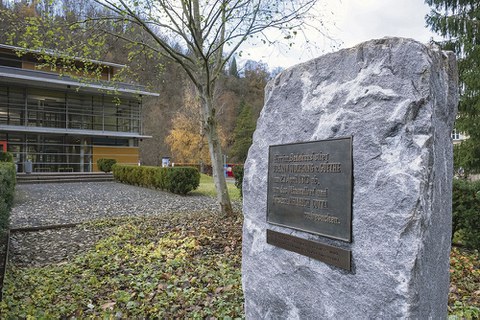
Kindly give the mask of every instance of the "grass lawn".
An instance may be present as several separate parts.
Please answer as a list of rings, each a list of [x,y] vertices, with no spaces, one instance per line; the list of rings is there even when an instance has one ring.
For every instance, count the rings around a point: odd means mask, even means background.
[[[197,194],[204,195],[212,197],[216,197],[216,191],[213,179],[213,177],[203,174],[201,174],[200,181],[200,186],[195,190],[189,193],[193,194]],[[236,201],[241,201],[239,189],[235,187],[234,183],[227,182],[227,186],[228,190],[231,200]]]

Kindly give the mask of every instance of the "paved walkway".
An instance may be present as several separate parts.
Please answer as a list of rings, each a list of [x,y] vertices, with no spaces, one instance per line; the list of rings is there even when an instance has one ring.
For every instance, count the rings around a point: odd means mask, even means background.
[[[201,211],[205,210],[215,211],[218,207],[214,198],[203,196],[192,195],[182,196],[160,191],[112,182],[84,182],[80,183],[61,183],[17,185],[14,205],[11,214],[11,228],[51,225],[89,221],[101,218],[109,217],[153,215],[165,213]]]

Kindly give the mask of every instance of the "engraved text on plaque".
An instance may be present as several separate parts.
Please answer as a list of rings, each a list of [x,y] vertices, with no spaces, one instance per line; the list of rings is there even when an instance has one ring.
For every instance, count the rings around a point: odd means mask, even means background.
[[[352,175],[352,137],[310,142],[271,146],[269,152],[267,207],[267,221],[270,223],[350,242],[351,238]]]

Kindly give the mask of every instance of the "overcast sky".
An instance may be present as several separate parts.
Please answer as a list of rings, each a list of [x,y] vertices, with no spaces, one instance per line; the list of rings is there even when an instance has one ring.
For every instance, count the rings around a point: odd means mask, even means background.
[[[432,37],[439,38],[426,29],[425,16],[429,11],[429,7],[421,0],[320,0],[320,9],[325,15],[324,19],[328,27],[328,34],[336,40],[337,48],[333,47],[330,41],[317,34],[313,40],[310,36],[310,41],[315,41],[317,48],[309,48],[300,42],[292,49],[286,49],[281,46],[275,46],[269,47],[261,46],[244,48],[241,58],[266,62],[271,69],[277,66],[285,68],[316,57],[328,52],[336,51],[340,48],[348,48],[370,39],[382,38],[386,36],[397,36],[411,38],[426,43]]]

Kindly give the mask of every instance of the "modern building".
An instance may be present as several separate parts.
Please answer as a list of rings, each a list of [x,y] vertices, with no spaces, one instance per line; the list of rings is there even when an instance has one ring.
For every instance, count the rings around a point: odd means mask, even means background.
[[[89,64],[101,68],[101,79],[74,77],[61,75],[62,67],[43,69],[38,51],[28,51],[20,56],[15,53],[22,48],[0,44],[0,147],[12,153],[18,166],[18,172],[28,171],[31,164],[33,172],[86,172],[97,171],[96,160],[102,158],[114,158],[120,163],[137,164],[139,160],[138,141],[149,137],[144,134],[142,124],[142,97],[147,96],[158,96],[158,94],[146,91],[144,87],[134,84],[111,82],[112,78],[124,65],[100,61],[89,60]],[[76,67],[81,69],[85,64],[79,59],[74,59]]]

